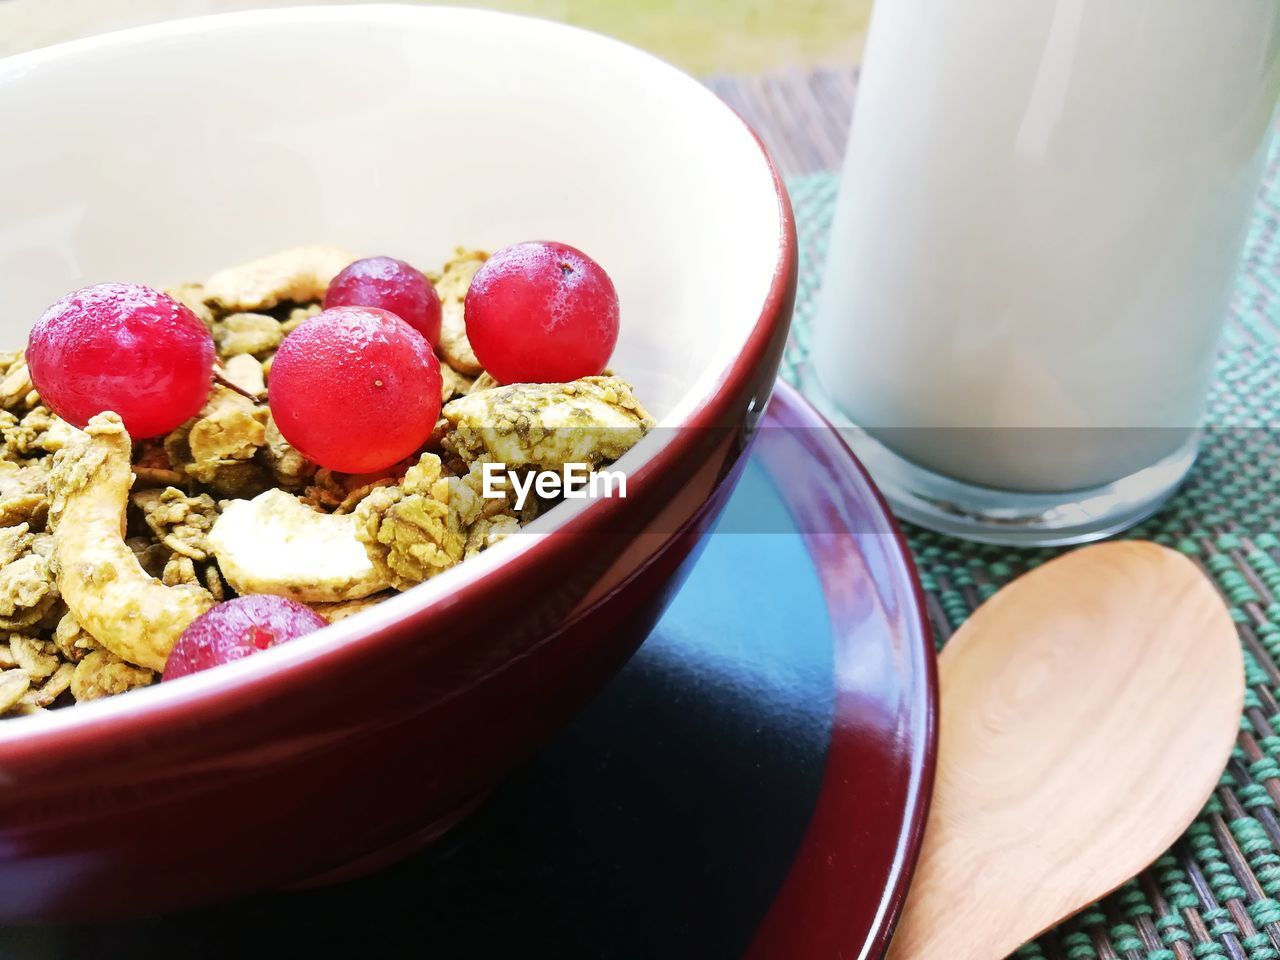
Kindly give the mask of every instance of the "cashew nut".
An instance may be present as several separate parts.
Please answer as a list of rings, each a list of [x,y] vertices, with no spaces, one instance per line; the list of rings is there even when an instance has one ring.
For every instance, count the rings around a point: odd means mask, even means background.
[[[355,516],[313,511],[292,494],[274,488],[250,500],[235,500],[226,505],[207,537],[226,580],[238,593],[270,593],[314,604],[359,599],[387,588],[386,579],[376,571],[357,536]]]
[[[208,591],[192,586],[167,587],[147,574],[123,538],[126,508],[132,475],[130,465],[131,441],[118,415],[105,412],[92,418],[82,434],[56,454],[50,480],[50,522],[53,529],[53,553],[59,591],[77,622],[104,647],[128,662],[161,671],[172,647],[186,626],[214,603]]]

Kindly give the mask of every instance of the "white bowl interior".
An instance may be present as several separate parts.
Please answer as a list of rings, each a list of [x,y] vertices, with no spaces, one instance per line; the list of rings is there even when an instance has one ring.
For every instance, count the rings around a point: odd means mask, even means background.
[[[749,131],[717,98],[680,72],[620,43],[564,26],[518,17],[446,8],[366,6],[263,11],[161,25],[82,41],[0,62],[0,348],[24,345],[28,328],[44,307],[72,288],[107,279],[162,284],[203,277],[215,269],[292,245],[327,242],[367,255],[385,252],[427,267],[441,263],[456,244],[493,248],[524,239],[558,239],[582,248],[605,266],[619,287],[624,327],[613,363],[660,419],[675,423],[708,392],[759,316],[779,257],[780,212],[767,163]]]

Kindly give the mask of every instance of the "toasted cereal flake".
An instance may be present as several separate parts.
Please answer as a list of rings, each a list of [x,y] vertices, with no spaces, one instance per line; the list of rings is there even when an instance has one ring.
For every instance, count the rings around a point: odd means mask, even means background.
[[[629,385],[617,377],[588,377],[570,383],[516,384],[486,390],[449,402],[442,411],[451,428],[441,441],[444,448],[466,462],[489,460],[505,464],[509,469],[534,468],[559,471],[566,463],[581,463],[596,467],[620,457],[645,435],[655,422],[636,399]]]
[[[519,530],[520,522],[515,516],[508,514],[500,514],[492,518],[481,517],[469,529],[464,550],[464,559],[472,557],[494,545]]]
[[[69,689],[76,667],[69,663],[60,663],[53,673],[37,688],[29,689],[23,698],[23,704],[28,707],[46,708],[53,704],[56,699]]]
[[[339,514],[347,514],[352,512],[374,489],[396,485],[397,479],[393,477],[386,477],[357,487],[350,491],[343,500],[334,508],[333,512]]]
[[[265,443],[258,453],[258,457],[270,471],[275,481],[279,486],[288,490],[296,490],[306,485],[317,473],[318,469],[317,465],[305,457],[284,439],[273,419],[268,413],[265,429]]]
[[[164,546],[176,553],[197,561],[206,560],[210,554],[208,533],[217,517],[217,504],[207,493],[192,497],[178,489],[171,487],[162,490],[151,489],[134,492],[130,500],[142,513],[145,522]]]
[[[261,397],[265,394],[266,388],[263,363],[247,353],[226,359],[222,367],[222,376],[245,392]]]
[[[0,569],[14,562],[23,556],[31,552],[35,539],[35,535],[31,533],[29,524],[23,523],[15,526],[0,528]]]
[[[317,315],[322,311],[321,303],[313,303],[292,308],[287,318],[282,325],[282,332],[286,335],[307,319]]]
[[[330,623],[334,623],[375,606],[394,594],[388,592],[383,592],[363,598],[332,603],[321,603],[309,604],[311,608]]]
[[[202,587],[203,585],[197,573],[194,561],[189,557],[174,552],[166,563],[160,578],[164,585],[169,587],[188,586]]]
[[[230,390],[219,388],[214,391],[204,409],[191,427],[187,439],[194,465],[225,460],[249,460],[266,443],[265,424],[267,415],[266,408]]]
[[[20,634],[11,634],[9,640],[10,650],[19,667],[35,682],[41,681],[52,674],[59,666],[60,661],[56,645],[51,641],[43,641],[37,638]]]
[[[322,299],[333,277],[356,258],[338,248],[323,246],[307,246],[290,249],[215,273],[204,284],[205,301],[231,311],[256,311],[273,307],[282,302],[304,303]]]
[[[0,430],[3,434],[6,458],[19,463],[23,457],[55,452],[73,439],[77,431],[73,426],[55,415],[43,404],[34,407],[19,420],[10,411],[0,411]]]
[[[163,292],[184,305],[203,321],[211,329],[214,322],[214,314],[205,302],[206,297],[203,285],[195,283],[185,283],[174,286],[164,288]]]
[[[53,642],[62,658],[72,664],[79,662],[90,653],[102,647],[83,629],[71,613],[67,612],[60,619],[54,631]]]
[[[447,402],[455,396],[465,395],[472,390],[473,380],[455,370],[447,363],[441,362],[440,369],[442,382],[441,399],[442,404]]]
[[[156,672],[128,663],[106,650],[97,650],[88,654],[75,668],[70,681],[71,693],[78,702],[87,701],[120,694],[132,689],[150,685],[156,679]]]
[[[142,569],[149,575],[158,579],[162,577],[164,569],[173,552],[149,536],[144,537],[131,537],[126,540],[126,544],[134,555]]]
[[[280,321],[269,315],[249,312],[232,313],[214,324],[213,334],[219,355],[225,359],[247,354],[261,359],[278,347],[284,335]]]
[[[224,581],[216,562],[206,563],[203,569],[202,582],[207,589],[217,602],[221,602],[228,598]]]
[[[16,708],[30,687],[30,680],[23,670],[17,669],[0,672],[0,713],[7,713]]]
[[[25,358],[25,351],[0,352],[0,407],[6,410],[22,412],[26,410],[38,402]]]
[[[435,285],[442,305],[442,321],[439,351],[444,360],[459,373],[465,376],[478,376],[483,370],[466,336],[464,308],[465,297],[473,278],[488,257],[486,252],[458,248],[454,258],[446,263]]]
[[[255,460],[256,453],[267,444],[266,423],[269,415],[266,407],[223,387],[215,387],[201,414],[165,437],[164,447],[172,464],[189,478],[208,485],[219,494],[230,497],[252,496],[270,486],[269,470]]]
[[[418,464],[408,470],[401,485],[376,489],[360,503],[355,512],[358,535],[376,568],[395,589],[403,590],[422,582],[455,565],[462,559],[466,540],[465,525],[456,502],[452,504],[450,478],[442,476],[440,458],[429,453],[423,455]]]
[[[28,522],[34,527],[42,526],[49,510],[49,501],[47,489],[50,468],[46,458],[18,463],[8,460],[0,460],[0,526],[8,526]]]
[[[5,460],[17,463],[21,463],[25,453],[24,435],[19,418],[11,411],[0,410],[0,439],[3,443],[3,449],[0,454]]]
[[[466,394],[472,394],[495,388],[502,385],[499,381],[486,371],[480,374],[474,381],[469,390],[465,391]]]
[[[344,483],[344,475],[327,468],[319,468],[314,475],[312,483],[308,485],[303,494],[303,499],[306,504],[316,509],[331,512],[347,498],[348,490]]]
[[[20,630],[28,628],[40,621],[51,611],[59,598],[50,558],[32,550],[0,568],[0,630]]]

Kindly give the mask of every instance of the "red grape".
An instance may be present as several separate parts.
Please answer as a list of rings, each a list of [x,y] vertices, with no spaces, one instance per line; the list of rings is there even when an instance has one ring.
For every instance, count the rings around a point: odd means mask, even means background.
[[[31,330],[26,355],[32,380],[44,403],[63,419],[81,428],[95,415],[108,410],[118,413],[132,438],[142,439],[167,433],[199,413],[209,394],[215,353],[212,337],[202,321],[187,307],[159,291],[133,284],[104,283],[74,291],[47,309]]]
[[[327,309],[338,306],[358,306],[379,308],[393,313],[420,332],[433,347],[439,343],[442,311],[440,299],[434,287],[421,272],[402,260],[380,256],[358,260],[343,269],[330,283],[322,305]]]
[[[604,269],[587,255],[568,245],[551,242],[526,242],[504,248],[489,258],[476,274],[466,296],[464,312],[468,339],[481,365],[501,383],[532,382],[566,382],[604,371],[616,343],[619,329],[619,305],[615,287]]]
[[[369,473],[389,467],[417,451],[430,437],[441,408],[441,373],[431,347],[419,332],[388,311],[361,307],[335,307],[305,321],[286,337],[274,357],[269,378],[269,404],[276,423],[284,438],[308,458],[325,467],[344,473]]]
[[[291,599],[272,595],[246,595],[215,605],[190,623],[179,638],[168,657],[163,675],[165,681],[246,657],[324,627],[328,622],[307,606]]]

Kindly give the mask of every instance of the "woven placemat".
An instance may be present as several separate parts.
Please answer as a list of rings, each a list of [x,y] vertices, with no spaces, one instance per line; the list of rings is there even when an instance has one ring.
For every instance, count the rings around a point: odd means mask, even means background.
[[[1274,412],[1280,387],[1280,231],[1280,165],[1273,165],[1256,213],[1219,360],[1217,381],[1211,399],[1206,445],[1187,483],[1165,510],[1128,534],[1173,546],[1199,563],[1219,586],[1238,625],[1249,685],[1237,748],[1216,792],[1192,828],[1149,870],[1072,921],[1019,951],[1018,958],[1165,960],[1220,957],[1254,960],[1280,959],[1280,762],[1280,538],[1280,450]],[[909,526],[905,528],[928,596],[929,612],[941,645],[973,609],[1002,585],[1059,552],[976,545]],[[837,184],[833,173],[792,176],[789,181],[801,242],[801,275],[796,314],[782,375],[795,383],[797,367],[804,362]]]

